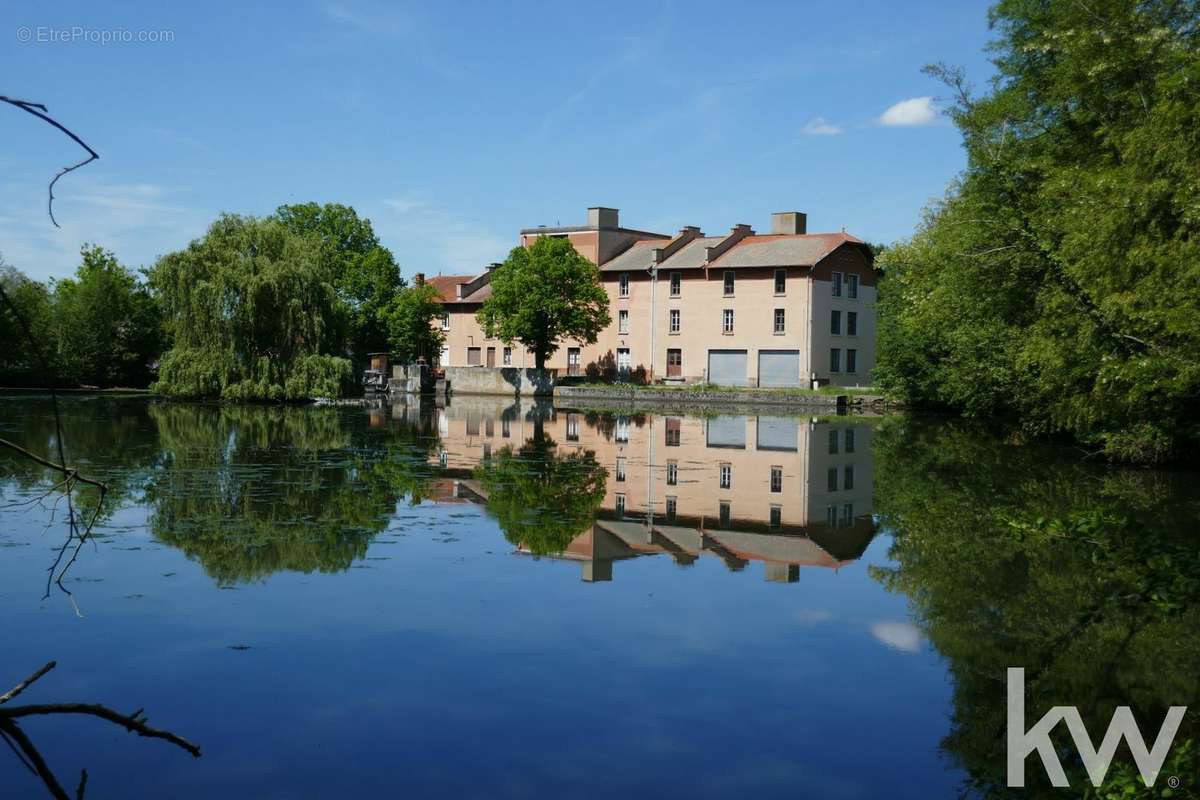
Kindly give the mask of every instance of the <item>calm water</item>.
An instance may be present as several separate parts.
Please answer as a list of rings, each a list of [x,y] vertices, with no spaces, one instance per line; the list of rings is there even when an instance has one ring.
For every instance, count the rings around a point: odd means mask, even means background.
[[[1168,705],[1194,705],[1200,685],[1200,576],[1196,474],[1113,470],[1080,462],[1074,454],[1001,442],[965,426],[857,417],[612,415],[483,400],[371,409],[220,407],[96,397],[63,400],[68,459],[113,486],[93,543],[47,597],[47,572],[66,533],[54,495],[30,504],[53,482],[45,471],[0,452],[0,599],[5,631],[0,692],[53,658],[60,664],[19,702],[87,701],[133,710],[203,746],[202,759],[87,718],[28,720],[23,727],[67,786],[89,769],[88,798],[515,797],[554,796],[925,798],[1004,794],[1004,668],[1027,668],[1030,724],[1051,704],[1079,705],[1097,741],[1115,705],[1130,704],[1152,736]],[[0,435],[49,455],[55,432],[47,398],[0,396]],[[0,747],[0,797],[43,797],[40,784]],[[1164,773],[1195,782],[1195,714],[1186,718]]]

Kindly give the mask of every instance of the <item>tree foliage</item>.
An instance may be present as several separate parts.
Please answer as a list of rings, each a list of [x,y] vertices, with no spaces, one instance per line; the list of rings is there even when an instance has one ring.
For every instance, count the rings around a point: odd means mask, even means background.
[[[535,354],[535,367],[544,368],[546,359],[558,350],[560,341],[570,339],[590,344],[595,342],[601,330],[610,323],[609,299],[601,283],[597,267],[577,252],[567,239],[541,236],[529,248],[519,247],[513,249],[505,262],[491,272],[492,294],[477,313],[477,319],[489,337],[496,337],[506,342],[518,341]]]
[[[961,71],[940,66],[931,68],[958,96],[950,114],[962,133],[969,166],[945,199],[933,206],[913,239],[886,250],[878,260],[886,275],[881,285],[878,383],[914,404],[952,408],[976,417],[1011,416],[1036,433],[1065,433],[1098,446],[1115,458],[1159,462],[1200,437],[1200,315],[1200,122],[1200,47],[1197,2],[1098,0],[1084,4],[1062,0],[1002,0],[991,11],[998,78],[987,94],[973,98]]]
[[[100,247],[85,245],[81,251],[82,263],[73,277],[46,285],[31,280],[13,267],[3,266],[0,279],[16,311],[8,308],[0,309],[0,340],[7,344],[0,356],[0,382],[9,385],[36,386],[49,384],[144,387],[152,380],[152,366],[162,348],[161,320],[158,305],[138,276],[118,262],[114,254]],[[29,327],[33,342],[26,337],[17,320],[17,313]]]
[[[387,309],[388,337],[389,350],[402,363],[413,362],[422,357],[429,363],[438,355],[445,335],[433,322],[443,313],[439,294],[431,284],[404,288],[397,293]]]
[[[340,395],[352,384],[351,363],[343,357],[348,312],[335,287],[335,266],[314,234],[298,234],[277,220],[225,215],[213,223],[206,235],[183,250],[161,257],[150,273],[152,285],[162,303],[173,347],[163,356],[156,391],[173,396],[216,397],[232,400],[287,400]]]
[[[352,207],[334,203],[320,204],[310,202],[302,204],[282,205],[277,210],[275,216],[292,232],[315,235],[324,249],[324,257],[330,261],[333,284],[340,299],[348,309],[348,343],[354,356],[360,363],[368,352],[387,350],[389,340],[388,313],[394,298],[405,285],[392,253],[381,245],[368,218],[360,218]]]

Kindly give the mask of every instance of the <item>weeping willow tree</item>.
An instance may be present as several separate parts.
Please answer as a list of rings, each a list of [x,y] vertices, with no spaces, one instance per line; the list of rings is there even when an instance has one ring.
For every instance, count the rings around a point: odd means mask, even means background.
[[[344,357],[348,310],[336,293],[333,263],[314,235],[293,231],[277,220],[225,215],[216,220],[203,238],[192,242],[186,249],[162,257],[151,270],[150,283],[161,302],[172,346],[163,356],[154,390],[171,396],[280,401],[342,395],[352,386],[351,362]]]

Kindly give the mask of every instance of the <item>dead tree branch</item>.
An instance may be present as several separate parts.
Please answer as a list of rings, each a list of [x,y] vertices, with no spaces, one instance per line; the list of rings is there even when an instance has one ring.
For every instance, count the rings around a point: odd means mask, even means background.
[[[51,180],[48,187],[48,214],[55,227],[60,227],[53,214],[54,186],[61,177],[98,159],[99,155],[76,134],[48,115],[48,111],[45,105],[0,95],[0,102],[5,102],[30,114],[46,122],[62,132],[84,149],[88,154],[87,158],[75,164],[63,167]]]
[[[71,800],[71,798],[28,736],[20,726],[18,720],[30,717],[65,714],[93,716],[119,726],[142,737],[160,739],[175,745],[197,758],[202,754],[198,746],[172,732],[149,726],[141,708],[130,714],[123,714],[103,705],[80,703],[58,703],[0,707],[0,737],[6,741],[24,765],[40,779],[55,800]],[[0,697],[0,705],[16,697],[57,665],[51,661]],[[75,795],[75,800],[83,800],[87,782],[87,769],[81,771],[81,777]]]

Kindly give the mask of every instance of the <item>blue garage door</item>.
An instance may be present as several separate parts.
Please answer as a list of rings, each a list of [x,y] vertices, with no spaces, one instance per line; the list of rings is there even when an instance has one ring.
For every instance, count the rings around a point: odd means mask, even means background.
[[[801,385],[800,368],[800,354],[798,350],[760,350],[758,356],[758,365],[759,387],[797,387]]]
[[[714,384],[728,386],[747,386],[747,350],[708,350],[708,381]]]

